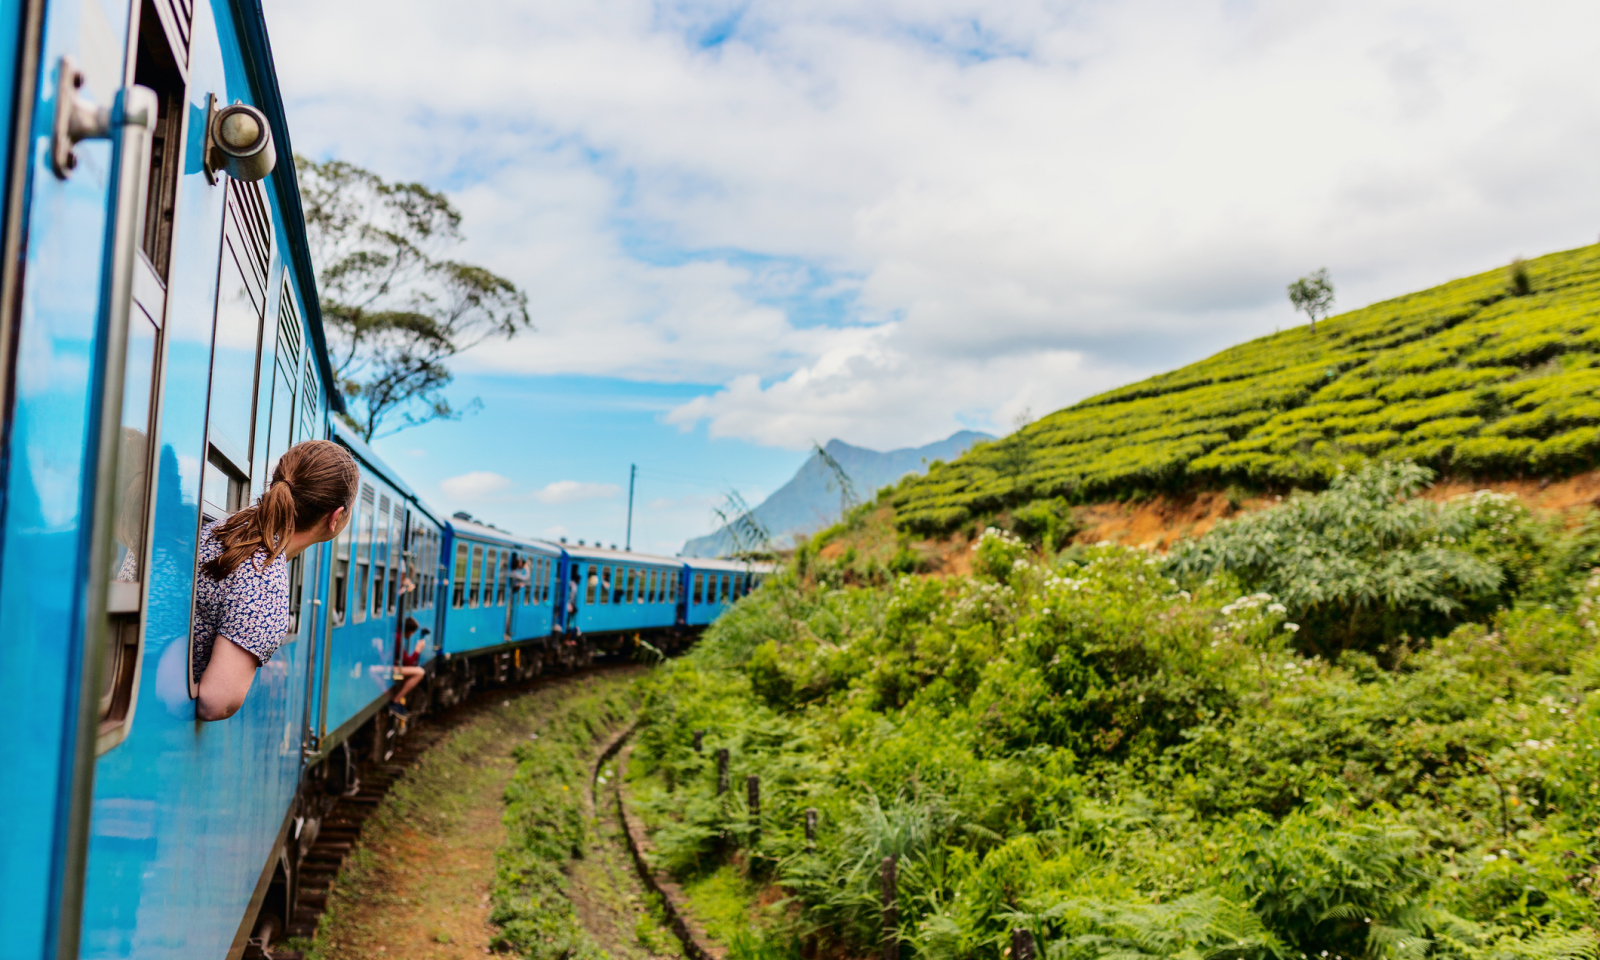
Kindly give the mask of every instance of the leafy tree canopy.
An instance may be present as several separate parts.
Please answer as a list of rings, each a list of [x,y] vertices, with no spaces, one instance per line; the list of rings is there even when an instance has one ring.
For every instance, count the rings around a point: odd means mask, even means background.
[[[444,195],[417,183],[390,183],[372,171],[341,160],[318,161],[295,157],[311,248],[338,385],[347,399],[349,424],[367,441],[433,420],[461,417],[444,393],[454,378],[446,363],[459,353],[495,336],[509,338],[532,328],[525,293],[511,281],[483,267],[450,259],[446,254],[462,242],[460,214]]]

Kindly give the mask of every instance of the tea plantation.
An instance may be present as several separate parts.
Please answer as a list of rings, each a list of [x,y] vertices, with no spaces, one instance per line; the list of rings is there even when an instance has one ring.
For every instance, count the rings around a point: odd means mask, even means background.
[[[1600,451],[1600,246],[1589,246],[1526,261],[1520,278],[1501,268],[1336,316],[1311,330],[1301,327],[1236,346],[1199,363],[1090,398],[904,483],[892,498],[903,530],[938,535],[981,517],[1040,501],[1085,503],[1151,493],[1237,486],[1258,489],[1326,486],[1338,469],[1376,460],[1413,460],[1450,476],[1485,478],[1567,474],[1592,468]]]

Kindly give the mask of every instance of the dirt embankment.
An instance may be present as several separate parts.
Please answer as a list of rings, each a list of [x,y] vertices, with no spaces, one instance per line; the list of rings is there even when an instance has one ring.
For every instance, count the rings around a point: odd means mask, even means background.
[[[1283,499],[1276,496],[1236,498],[1223,491],[1205,491],[1177,496],[1161,495],[1146,500],[1085,505],[1073,510],[1081,526],[1071,542],[1088,545],[1105,541],[1163,551],[1182,538],[1202,536],[1223,519],[1271,506]],[[1483,490],[1517,494],[1532,508],[1576,518],[1581,510],[1600,505],[1600,471],[1591,471],[1561,480],[1531,479],[1478,482],[1446,480],[1429,489],[1424,496],[1441,501]],[[891,507],[885,504],[872,511],[855,529],[834,538],[818,553],[824,560],[852,562],[872,559],[887,564],[900,548]],[[963,532],[948,538],[917,541],[909,546],[921,556],[924,569],[938,576],[958,576],[971,571],[971,541]]]
[[[1075,543],[1089,544],[1106,541],[1166,551],[1178,539],[1203,535],[1224,518],[1274,505],[1282,497],[1259,497],[1233,501],[1223,492],[1212,491],[1175,497],[1161,496],[1134,503],[1109,503],[1079,507],[1078,516],[1084,525],[1074,538]],[[1559,481],[1533,479],[1484,482],[1444,481],[1424,493],[1430,499],[1442,501],[1484,490],[1519,495],[1531,509],[1574,515],[1577,511],[1600,503],[1600,471],[1592,471]]]

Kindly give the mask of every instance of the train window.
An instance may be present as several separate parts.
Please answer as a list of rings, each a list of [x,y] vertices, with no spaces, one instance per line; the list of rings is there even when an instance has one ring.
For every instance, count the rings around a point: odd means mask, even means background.
[[[608,589],[601,581],[598,567],[590,564],[588,571],[586,593],[586,602],[592,604],[596,602],[596,591],[598,586],[600,599],[603,603]]]
[[[373,616],[380,617],[384,615],[388,564],[388,544],[392,527],[391,504],[388,495],[379,495],[377,514],[373,532],[372,553],[373,579],[373,600],[371,612]]]
[[[355,523],[347,523],[337,540],[332,575],[332,622],[334,626],[343,625],[346,620],[349,584],[351,542]]]
[[[396,502],[393,507],[390,525],[387,554],[388,570],[388,585],[386,613],[392,616],[396,611],[398,606],[400,582],[400,572],[403,565],[403,558],[401,554],[401,545],[404,532],[404,513],[400,503]]]
[[[678,597],[678,591],[680,576],[679,571],[673,571],[668,579],[668,601],[676,604]]]
[[[692,603],[697,604],[702,603],[704,574],[697,571],[694,575],[693,584]]]
[[[504,605],[507,601],[508,578],[507,561],[507,552],[501,550],[498,565],[496,569],[496,605]]]
[[[320,396],[316,374],[311,355],[308,351],[304,359],[302,381],[303,386],[301,407],[302,413],[301,434],[302,438],[315,438],[320,436],[320,431],[316,430],[317,418]]]
[[[292,638],[298,635],[300,628],[300,617],[302,609],[302,598],[304,558],[303,554],[292,559],[289,563],[289,572],[290,590],[289,594],[290,612],[290,621],[286,631],[286,636]]]
[[[605,604],[610,603],[612,576],[612,571],[610,567],[597,567],[591,566],[591,575],[594,576],[594,571],[598,570],[599,603]],[[591,588],[589,599],[591,603],[595,602],[594,592]]]
[[[467,580],[468,586],[467,606],[475,608],[479,605],[481,594],[481,580],[483,564],[483,546],[474,544],[471,548]]]
[[[659,594],[660,590],[660,571],[652,569],[650,572],[650,583],[649,602],[654,603],[658,602],[660,598]]]
[[[363,484],[361,488],[360,513],[358,520],[360,526],[355,545],[356,554],[355,563],[355,605],[353,622],[364,622],[371,607],[371,552],[373,536],[375,501],[375,493],[371,486]]]
[[[301,326],[290,284],[285,280],[280,293],[276,347],[274,353],[274,374],[271,382],[272,396],[268,416],[267,439],[264,478],[270,478],[282,453],[294,442],[298,412],[296,402],[296,391],[299,384],[301,341]]]
[[[457,543],[453,581],[453,590],[452,607],[457,608],[463,608],[465,600],[465,593],[469,559],[468,545],[464,543]]]
[[[539,572],[535,589],[535,602],[542,605],[548,601],[548,591],[551,572],[551,561],[547,558],[541,558]]]
[[[725,573],[720,579],[720,603],[727,603],[729,600],[730,586],[730,577]]]
[[[626,582],[627,568],[619,565],[614,568],[607,568],[611,585],[610,594],[611,602],[619,604],[624,601]]]
[[[496,548],[486,548],[486,556],[483,577],[483,605],[488,607],[497,605],[496,594],[496,585],[500,565],[499,552]]]
[[[162,277],[167,277],[178,173],[182,160],[181,137],[189,25],[186,17],[179,19],[179,5],[157,4],[145,0],[140,10],[136,60],[133,82],[154,89],[158,98],[157,117],[152,139],[142,250]]]
[[[271,237],[266,204],[259,185],[231,180],[227,180],[227,211],[225,215],[213,340],[208,424],[209,460],[222,460],[230,466],[235,479],[251,479],[260,348]],[[213,504],[222,505],[217,491],[206,494]]]

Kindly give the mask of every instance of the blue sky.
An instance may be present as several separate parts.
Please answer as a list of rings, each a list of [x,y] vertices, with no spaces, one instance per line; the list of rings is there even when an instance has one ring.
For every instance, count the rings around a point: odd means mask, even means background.
[[[730,439],[712,440],[703,424],[686,431],[662,425],[662,417],[687,399],[714,391],[715,385],[641,383],[613,377],[465,375],[456,384],[460,396],[482,398],[485,410],[456,422],[428,424],[377,442],[374,447],[437,507],[447,513],[462,509],[502,527],[531,535],[625,544],[630,465],[638,465],[633,526],[634,549],[671,555],[681,547],[687,531],[704,532],[715,522],[714,508],[725,507],[730,490],[756,502],[789,479],[807,454]]]
[[[1539,253],[1594,242],[1600,226],[1599,12],[1591,0],[1535,0],[1517,7],[1470,0],[766,0],[687,2],[640,0],[265,0],[295,148],[443,188],[464,213],[462,258],[489,266],[526,288],[538,332],[459,357],[458,407],[477,395],[485,409],[465,421],[409,431],[378,446],[433,501],[522,531],[618,540],[627,463],[694,480],[655,491],[644,543],[661,550],[710,529],[710,504],[728,486],[756,500],[791,474],[812,442],[835,438],[878,449],[927,443],[965,427],[1004,433],[1027,410],[1035,415],[1297,321],[1283,290],[1294,277],[1327,266],[1346,309]]]

